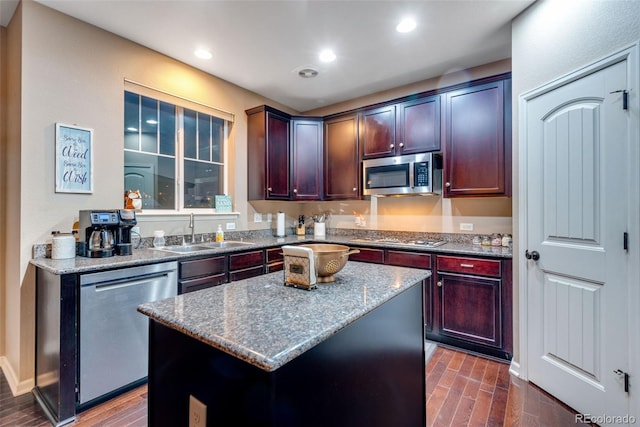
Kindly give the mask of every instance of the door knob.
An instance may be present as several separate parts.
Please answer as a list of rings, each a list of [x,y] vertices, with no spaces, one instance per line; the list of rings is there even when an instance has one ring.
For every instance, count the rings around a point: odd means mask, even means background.
[[[529,252],[527,249],[525,252],[525,258],[527,259],[531,259],[535,261],[539,260],[540,258],[540,256],[539,252],[534,250],[535,251]]]

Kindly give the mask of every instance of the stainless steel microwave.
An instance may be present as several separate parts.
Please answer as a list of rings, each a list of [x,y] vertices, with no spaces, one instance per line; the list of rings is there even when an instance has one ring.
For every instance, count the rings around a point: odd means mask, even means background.
[[[398,156],[373,159],[363,161],[363,196],[369,196],[436,194],[441,194],[442,188],[442,175],[441,158],[436,153],[421,153],[421,154]]]

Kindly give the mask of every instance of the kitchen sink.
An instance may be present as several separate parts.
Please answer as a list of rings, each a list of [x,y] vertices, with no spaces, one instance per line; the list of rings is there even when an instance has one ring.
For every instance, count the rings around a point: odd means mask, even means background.
[[[190,253],[214,249],[219,248],[233,248],[250,246],[255,244],[250,242],[234,241],[223,241],[221,242],[213,242],[193,244],[165,246],[152,249],[162,251],[176,253]]]
[[[216,242],[204,243],[198,246],[212,248],[231,248],[249,246],[253,245],[255,244],[250,242],[234,241],[224,241],[220,242]]]
[[[155,248],[152,248],[156,250],[176,253],[188,253],[201,251],[213,249],[211,247],[199,245],[176,245],[172,246],[167,246]]]

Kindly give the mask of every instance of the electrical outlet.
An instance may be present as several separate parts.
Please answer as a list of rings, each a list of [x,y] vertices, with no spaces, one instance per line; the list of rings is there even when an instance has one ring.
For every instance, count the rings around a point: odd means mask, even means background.
[[[230,222],[226,223],[226,229],[229,230],[234,230],[236,228],[236,224],[233,222]]]
[[[472,223],[460,223],[460,230],[465,231],[473,231],[473,227],[474,228]]]
[[[260,213],[254,213],[254,223],[258,223],[262,222],[262,214]]]
[[[206,415],[207,409],[205,405],[192,395],[190,395],[189,406],[189,427],[206,427]]]

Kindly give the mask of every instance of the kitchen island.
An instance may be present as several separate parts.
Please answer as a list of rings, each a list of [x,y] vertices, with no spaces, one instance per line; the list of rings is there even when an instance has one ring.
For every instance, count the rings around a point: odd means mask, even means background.
[[[373,426],[403,425],[422,426],[426,425],[424,342],[424,326],[422,308],[423,281],[430,276],[430,271],[353,262],[348,262],[334,283],[320,284],[316,290],[309,291],[283,286],[283,272],[273,273],[139,306],[138,310],[150,317],[148,399],[149,426],[188,425],[190,396],[207,406],[207,425],[314,426],[364,425]]]

